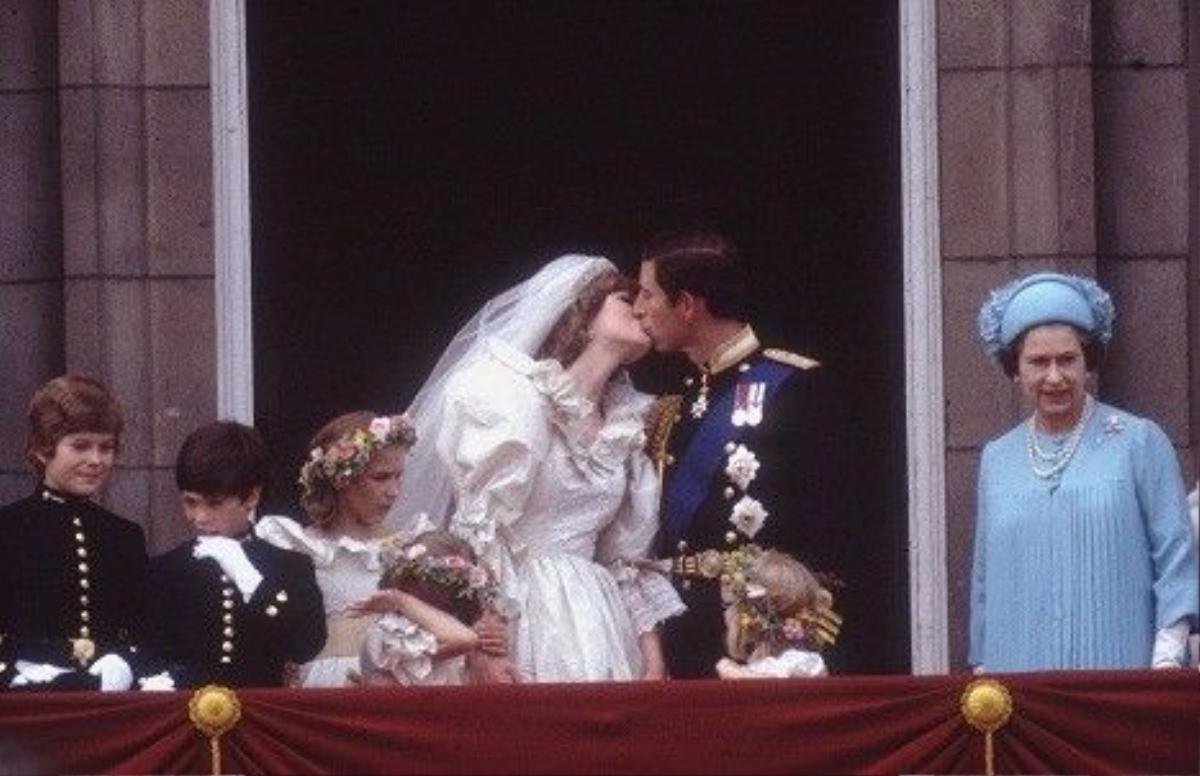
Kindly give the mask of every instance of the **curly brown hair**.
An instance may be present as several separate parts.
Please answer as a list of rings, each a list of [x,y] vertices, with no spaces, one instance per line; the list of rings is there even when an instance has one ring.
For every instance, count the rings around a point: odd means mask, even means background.
[[[583,351],[589,340],[588,328],[610,294],[624,292],[635,293],[637,288],[636,281],[615,271],[608,271],[599,275],[588,283],[572,303],[561,315],[535,355],[537,359],[553,358],[564,366],[569,366]]]
[[[335,513],[337,498],[337,491],[330,479],[318,477],[310,480],[308,489],[301,494],[300,501],[302,507],[314,525],[323,528],[328,528]],[[338,440],[347,437],[357,430],[369,428],[376,415],[368,410],[360,410],[339,415],[322,426],[311,438],[308,449],[325,449]]]

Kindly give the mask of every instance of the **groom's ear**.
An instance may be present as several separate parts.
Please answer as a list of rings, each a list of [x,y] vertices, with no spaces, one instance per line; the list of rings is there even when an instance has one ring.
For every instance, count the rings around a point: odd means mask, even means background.
[[[680,291],[676,304],[677,309],[683,321],[689,324],[693,323],[707,311],[707,304],[705,299],[694,294],[688,291]]]
[[[698,307],[699,299],[689,291],[684,290],[679,292],[675,305],[681,317],[685,322],[690,323],[694,320]]]

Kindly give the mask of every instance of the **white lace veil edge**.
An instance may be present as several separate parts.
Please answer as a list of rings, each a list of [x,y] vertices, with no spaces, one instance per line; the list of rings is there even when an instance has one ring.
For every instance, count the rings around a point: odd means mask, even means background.
[[[415,422],[418,441],[407,457],[400,496],[389,512],[388,520],[398,529],[406,529],[419,513],[426,513],[436,526],[445,527],[452,505],[455,487],[450,473],[438,454],[436,440],[444,415],[445,389],[453,375],[472,364],[486,352],[486,342],[499,340],[532,357],[562,314],[592,280],[608,271],[618,271],[606,258],[569,254],[551,261],[530,278],[490,299],[454,336],[408,408],[408,413]]]

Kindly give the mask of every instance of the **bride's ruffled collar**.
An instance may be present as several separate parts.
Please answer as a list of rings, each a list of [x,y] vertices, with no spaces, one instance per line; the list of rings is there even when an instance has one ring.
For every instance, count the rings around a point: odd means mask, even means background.
[[[495,358],[513,370],[527,377],[535,388],[550,401],[557,413],[571,419],[581,419],[592,413],[595,407],[594,403],[580,393],[572,377],[556,359],[534,360],[530,356],[499,340],[491,340],[488,347]]]
[[[495,358],[513,370],[527,377],[536,390],[548,399],[555,411],[555,423],[562,433],[576,462],[595,464],[607,469],[622,466],[632,451],[645,444],[644,417],[653,401],[651,397],[636,390],[624,369],[614,376],[605,389],[601,402],[605,420],[601,428],[596,432],[580,422],[595,410],[595,403],[580,393],[572,377],[557,360],[551,359],[537,361],[498,339],[490,342],[490,350]]]

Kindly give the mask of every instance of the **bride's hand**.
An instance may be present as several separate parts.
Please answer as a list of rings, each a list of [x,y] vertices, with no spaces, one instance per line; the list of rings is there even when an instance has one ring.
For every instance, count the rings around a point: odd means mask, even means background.
[[[641,653],[643,666],[641,680],[650,681],[664,680],[668,678],[658,633],[652,630],[639,636],[639,648]]]

